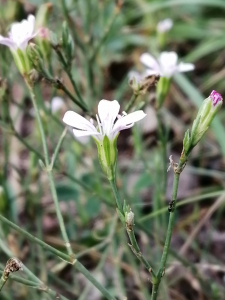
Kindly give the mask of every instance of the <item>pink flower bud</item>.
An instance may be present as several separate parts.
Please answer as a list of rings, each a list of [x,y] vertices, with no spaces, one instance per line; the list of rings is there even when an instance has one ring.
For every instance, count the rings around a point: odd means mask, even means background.
[[[215,106],[216,106],[218,102],[222,102],[223,100],[222,96],[217,92],[214,90],[213,90],[210,95],[211,100],[212,99],[214,107]]]

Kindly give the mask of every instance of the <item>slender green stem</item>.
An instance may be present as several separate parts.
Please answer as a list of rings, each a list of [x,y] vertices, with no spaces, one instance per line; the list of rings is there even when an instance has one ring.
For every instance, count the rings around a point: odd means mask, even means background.
[[[141,252],[136,240],[136,239],[133,228],[132,230],[127,229],[127,231],[131,244],[130,246],[133,252],[136,256],[144,265],[148,271],[149,272],[152,274],[153,278],[155,277],[155,273],[153,269],[146,259],[145,258]]]
[[[61,211],[59,204],[58,198],[55,186],[53,177],[52,170],[49,168],[47,171],[49,183],[56,210],[57,217],[59,222],[62,235],[64,242],[64,244],[67,249],[68,253],[71,257],[72,260],[74,256],[71,246],[71,245],[69,241],[65,226],[64,221],[62,216]]]
[[[136,100],[139,95],[134,93],[133,93],[130,100],[129,101],[125,108],[125,112],[127,112],[128,113],[134,104]]]
[[[45,165],[48,166],[49,164],[49,158],[47,144],[46,138],[43,125],[42,122],[39,110],[37,104],[36,99],[33,88],[32,87],[28,82],[26,82],[29,90],[33,106],[35,111],[35,115],[37,119],[38,124],[41,136],[42,144],[43,148],[44,156]]]
[[[2,274],[2,275],[0,279],[0,293],[5,284],[8,278],[5,278],[4,273],[3,271]]]
[[[63,55],[58,47],[54,47],[54,49],[56,52],[58,56],[58,57],[62,64],[64,69],[68,76],[78,97],[81,103],[85,105],[84,101],[80,93],[75,81],[71,72],[71,65],[68,65],[68,64],[65,59]]]
[[[58,155],[59,150],[61,146],[67,132],[68,127],[65,127],[65,128],[61,136],[55,149],[53,154],[50,166],[51,169],[53,169],[54,165]]]
[[[155,277],[155,273],[153,269],[149,263],[147,261],[141,252],[137,242],[135,236],[133,229],[126,228],[131,244],[132,245],[128,245],[132,248],[131,249],[135,255],[145,266],[150,273],[151,271],[152,276]],[[115,180],[110,180],[110,184],[114,194],[116,200],[117,206],[122,215],[124,215],[122,206],[121,202],[119,198],[118,190],[117,189]]]
[[[113,191],[117,206],[120,212],[123,213],[123,210],[121,200],[120,202],[118,191],[116,185],[116,180],[111,180],[109,181],[111,186],[111,187]]]
[[[84,104],[84,101],[80,93],[75,81],[73,76],[71,72],[71,70],[68,70],[66,71],[69,77],[75,91],[80,101],[80,102]]]
[[[160,206],[159,209],[161,209],[164,205],[165,201],[165,197],[167,185],[167,138],[166,134],[163,130],[163,125],[162,118],[160,110],[157,110],[157,124],[159,139],[159,146],[161,154],[161,158],[160,163],[161,161],[160,173],[160,177],[161,179],[159,183],[160,185],[160,189],[158,202]],[[164,213],[162,216],[162,228],[165,228],[166,224],[166,221]]]
[[[42,160],[44,160],[44,158],[41,153],[40,153],[32,146],[16,131],[14,129],[13,133],[14,131],[14,136],[30,151],[37,155],[37,157],[41,159]]]
[[[41,153],[40,153],[33,147],[28,143],[27,142],[21,135],[13,129],[13,132],[16,138],[30,151],[36,154],[39,159],[44,160],[44,158]],[[74,177],[70,174],[66,172],[63,172],[62,174],[74,182],[78,184],[84,188],[87,191],[91,192],[91,191],[90,187],[85,184]],[[59,166],[54,164],[55,167],[58,171],[59,167]]]
[[[55,82],[57,88],[58,88],[64,91],[67,96],[77,105],[85,112],[88,112],[88,108],[87,110],[86,103],[85,105],[79,101],[75,98],[67,88],[61,81],[56,81],[58,82]],[[51,78],[50,81],[52,82]],[[54,84],[54,81],[53,82]]]
[[[157,275],[162,276],[165,266],[169,250],[171,239],[173,229],[174,225],[175,215],[176,204],[178,187],[179,183],[180,174],[179,173],[175,173],[174,175],[174,179],[172,197],[172,201],[174,201],[173,208],[170,214],[167,232],[162,256],[160,264],[160,268]]]
[[[114,297],[99,283],[89,272],[79,261],[76,261],[75,265],[76,269],[82,273],[94,286],[98,288],[98,289],[107,299],[112,300],[116,300],[115,297]]]
[[[165,241],[159,269],[156,276],[156,280],[154,281],[153,282],[152,295],[151,300],[155,300],[157,296],[159,286],[164,272],[170,245],[175,218],[175,214],[177,197],[177,196],[180,174],[186,162],[182,162],[180,161],[177,168],[174,171],[174,178],[172,196],[172,208],[170,212],[169,221],[167,230],[166,239]]]
[[[151,300],[156,300],[157,299],[158,291],[158,286],[159,284],[158,283],[154,284],[153,282],[152,287],[152,293]]]

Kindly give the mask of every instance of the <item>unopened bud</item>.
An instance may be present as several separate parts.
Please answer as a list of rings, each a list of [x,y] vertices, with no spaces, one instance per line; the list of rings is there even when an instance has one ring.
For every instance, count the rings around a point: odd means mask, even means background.
[[[69,64],[73,58],[74,56],[74,43],[72,38],[70,34],[69,35],[69,30],[66,22],[63,23],[62,38],[62,47],[65,55],[66,61],[67,59],[67,64]]]
[[[134,214],[130,209],[130,211],[125,213],[125,216],[126,226],[129,231],[132,231],[133,230],[134,220]]]
[[[57,36],[54,32],[50,31],[49,34],[49,38],[50,44],[51,44],[53,48],[57,48],[59,45],[59,41]]]
[[[138,72],[133,71],[129,73],[129,84],[133,90],[135,95],[141,94],[143,95],[147,93],[151,88],[151,87],[156,86],[160,78],[160,76],[156,74],[156,75],[139,74]]]
[[[49,29],[45,26],[47,26],[47,21],[51,12],[53,5],[50,3],[43,3],[39,8],[36,14],[36,19],[35,26],[37,31],[38,29],[38,34],[36,38],[36,41],[43,54],[43,57],[47,63],[50,59],[51,52],[51,48],[49,40],[50,38],[50,34]]]
[[[157,24],[157,35],[158,43],[161,48],[164,48],[166,43],[167,31],[169,31],[173,26],[173,21],[170,19],[168,18],[161,21]]]
[[[168,19],[161,20],[157,25],[157,31],[161,33],[164,33],[170,30],[173,26],[173,21],[171,19],[167,18]]]
[[[43,75],[42,76],[47,78],[50,77],[48,70],[45,65],[44,58],[44,56],[39,46],[36,45],[32,43],[30,43],[27,48],[27,52],[29,59],[29,60],[32,65],[33,69],[37,70],[39,74]]]
[[[209,127],[219,109],[222,106],[223,100],[222,96],[214,90],[213,90],[208,98],[205,99],[202,104],[198,112],[196,119],[194,120],[191,132],[187,131],[184,138],[183,143],[183,149],[184,147],[183,153],[186,158],[190,153],[190,152],[194,147],[200,140]]]

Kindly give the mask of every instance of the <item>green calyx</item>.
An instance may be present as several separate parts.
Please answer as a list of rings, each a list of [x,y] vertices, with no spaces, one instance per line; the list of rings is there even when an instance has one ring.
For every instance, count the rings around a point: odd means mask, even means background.
[[[31,68],[28,57],[26,53],[26,51],[22,51],[22,50],[18,48],[17,50],[13,51],[11,51],[16,65],[18,69],[23,76],[28,74],[30,72]]]
[[[98,140],[94,139],[96,143],[98,150],[98,155],[99,161],[103,171],[106,175],[109,181],[110,180],[114,180],[115,178],[116,169],[117,157],[117,144],[116,146],[118,135],[112,140],[109,139],[107,135],[105,135],[102,141],[99,142]]]
[[[163,77],[161,77],[157,85],[156,92],[156,108],[159,109],[160,109],[163,104],[166,97],[169,91],[170,86],[171,82],[171,78]]]

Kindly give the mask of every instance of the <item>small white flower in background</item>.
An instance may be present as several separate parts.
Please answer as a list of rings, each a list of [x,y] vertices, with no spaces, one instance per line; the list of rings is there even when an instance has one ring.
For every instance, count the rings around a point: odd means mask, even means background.
[[[148,53],[144,53],[140,56],[140,60],[147,68],[147,74],[150,75],[154,74],[158,74],[162,77],[170,78],[171,77],[176,73],[182,72],[186,72],[194,70],[195,66],[193,64],[189,63],[185,63],[181,62],[178,64],[178,57],[176,53],[174,52],[162,52],[160,55],[158,60],[156,60],[153,56]]]
[[[57,96],[52,98],[51,103],[50,103],[46,101],[44,103],[45,106],[49,111],[50,109],[53,114],[56,113],[63,107],[64,103],[63,99],[60,97]],[[32,117],[35,117],[35,112],[34,108],[31,108],[29,112]]]
[[[75,112],[71,111],[67,111],[64,116],[63,121],[66,124],[73,127],[73,132],[75,136],[92,136],[98,141],[102,141],[105,135],[110,140],[114,140],[120,131],[132,127],[134,123],[144,118],[147,115],[141,110],[137,111],[129,114],[123,113],[123,117],[119,115],[120,106],[117,100],[112,101],[104,100],[100,100],[98,107],[98,115],[96,115],[98,125],[96,129],[91,118],[90,122],[80,115]]]
[[[61,97],[55,96],[57,97],[53,97],[51,103],[51,109],[52,113],[56,113],[58,111],[63,107],[64,103],[63,99]]]
[[[170,30],[173,26],[173,21],[169,18],[162,20],[157,24],[157,30],[159,33],[163,33]]]
[[[83,117],[75,112],[71,111],[67,111],[64,116],[63,121],[68,125],[73,127],[73,132],[76,137],[92,136],[96,143],[98,150],[98,155],[99,161],[103,171],[106,175],[109,180],[111,181],[115,179],[115,173],[117,158],[117,151],[116,142],[120,131],[126,129],[131,128],[134,124],[136,122],[144,118],[147,115],[142,111],[140,110],[127,115],[124,111],[123,116],[119,115],[120,106],[117,100],[111,101],[105,100],[101,100],[98,105],[98,115],[96,115],[97,123],[98,123],[97,127],[94,126],[94,122],[91,118],[90,121],[87,120]]]
[[[28,20],[22,20],[21,22],[13,23],[10,28],[9,37],[4,37],[0,35],[0,44],[6,45],[7,46],[13,51],[19,49],[23,51],[26,49],[29,40],[30,40],[37,34],[35,33],[34,32],[35,18],[33,15],[29,15],[27,19]]]

